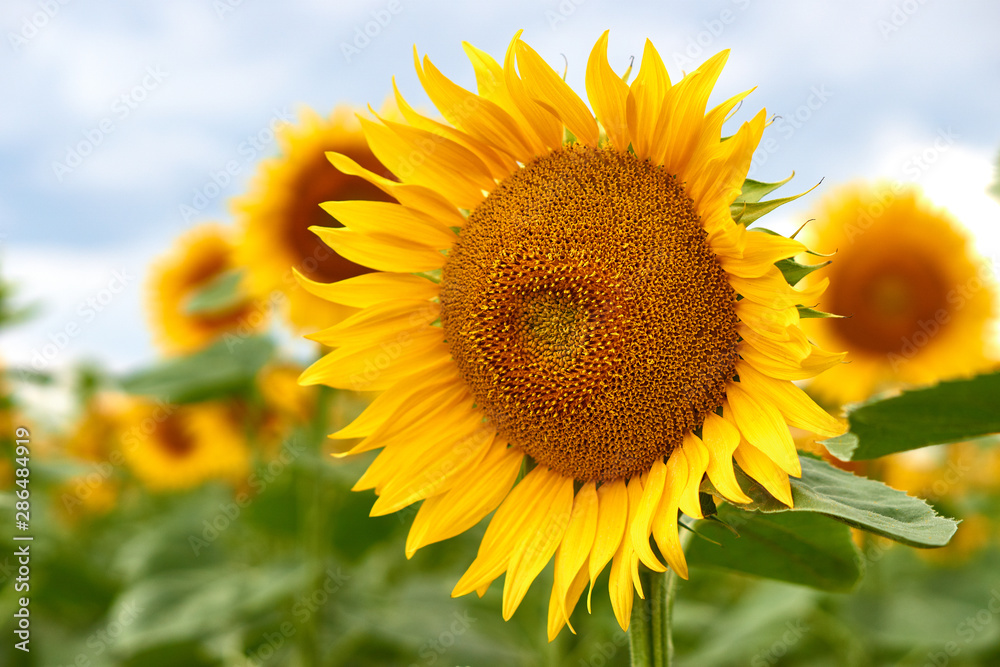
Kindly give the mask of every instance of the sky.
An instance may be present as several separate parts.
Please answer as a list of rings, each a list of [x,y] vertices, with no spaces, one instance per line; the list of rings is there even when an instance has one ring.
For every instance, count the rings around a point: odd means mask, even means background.
[[[90,3],[79,0],[4,0],[0,18],[0,277],[14,284],[18,302],[38,307],[32,320],[0,335],[0,359],[4,364],[58,371],[84,359],[123,372],[156,359],[144,311],[146,269],[186,229],[211,219],[231,224],[228,199],[244,192],[258,160],[275,153],[273,124],[293,119],[304,105],[325,113],[342,104],[379,107],[390,93],[393,76],[410,103],[429,110],[413,69],[413,45],[458,84],[474,88],[474,75],[460,45],[466,40],[500,58],[517,31],[582,94],[586,57],[603,30],[610,29],[609,62],[621,72],[651,38],[675,80],[721,49],[733,50],[711,101],[717,102],[756,85],[731,125],[750,119],[762,106],[775,115],[751,167],[751,178],[774,181],[795,173],[788,195],[822,183],[813,193],[780,210],[771,226],[786,233],[798,227],[822,198],[843,184],[863,179],[911,182],[968,227],[982,256],[1000,266],[1000,204],[986,194],[1000,147],[1000,51],[994,34],[1000,22],[1000,4],[987,0],[952,3],[925,0],[816,2],[733,0],[646,1],[562,0],[451,3],[409,0],[321,1],[202,0],[153,3]],[[240,169],[230,178],[223,169],[235,159]]]

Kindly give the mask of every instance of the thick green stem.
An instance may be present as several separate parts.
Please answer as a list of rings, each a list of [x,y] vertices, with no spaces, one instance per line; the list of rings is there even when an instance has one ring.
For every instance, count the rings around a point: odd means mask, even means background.
[[[647,598],[635,608],[629,630],[632,667],[667,667],[674,664],[674,651],[672,635],[673,607],[680,579],[671,568],[661,574],[643,569],[640,573],[640,580]],[[682,529],[679,535],[682,549],[685,548],[693,532]]]

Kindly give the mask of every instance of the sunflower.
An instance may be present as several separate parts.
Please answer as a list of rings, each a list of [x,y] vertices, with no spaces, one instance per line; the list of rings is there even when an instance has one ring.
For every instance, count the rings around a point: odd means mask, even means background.
[[[927,202],[914,187],[851,185],[827,199],[816,213],[816,226],[807,228],[817,249],[837,251],[837,260],[831,268],[831,286],[821,298],[820,309],[847,317],[809,320],[805,330],[820,344],[847,351],[850,364],[837,368],[812,381],[810,387],[822,399],[838,404],[863,400],[874,392],[908,384],[923,384],[982,371],[990,366],[989,332],[994,310],[994,297],[988,265],[974,255],[967,238],[950,216]]]
[[[125,458],[133,472],[148,488],[158,491],[179,490],[194,487],[209,479],[221,479],[233,481],[248,472],[249,458],[246,443],[229,407],[222,403],[206,403],[169,406],[143,401],[131,411],[123,431],[122,442]]]
[[[249,269],[248,285],[251,292],[264,299],[277,292],[287,299],[288,317],[293,325],[304,330],[312,330],[343,318],[356,310],[314,296],[301,288],[294,278],[291,266],[315,281],[330,282],[368,273],[370,269],[334,253],[308,229],[315,224],[330,225],[330,219],[319,207],[320,203],[332,199],[389,201],[391,197],[365,179],[338,171],[326,160],[325,153],[332,150],[344,155],[368,170],[381,171],[382,167],[369,148],[351,109],[342,106],[326,120],[310,109],[302,110],[298,125],[285,125],[277,132],[282,149],[279,156],[261,163],[250,192],[232,204],[242,229],[242,237],[238,251],[239,263]]]
[[[610,562],[610,600],[621,627],[628,628],[639,565],[688,576],[678,533],[679,513],[700,519],[699,489],[705,474],[719,496],[737,503],[750,502],[734,476],[734,462],[785,504],[792,505],[788,476],[802,474],[788,424],[832,435],[842,427],[792,383],[838,363],[842,356],[817,349],[800,331],[797,304],[815,305],[823,284],[804,293],[790,286],[774,263],[805,250],[800,242],[737,225],[730,212],[766,123],[763,110],[723,142],[721,126],[748,93],[738,94],[706,113],[706,102],[729,54],[722,52],[673,85],[654,46],[647,41],[638,75],[629,86],[608,64],[606,32],[592,51],[585,74],[592,111],[518,35],[509,46],[503,67],[483,52],[465,44],[477,77],[478,95],[445,79],[426,57],[416,67],[424,88],[449,125],[419,115],[395,92],[404,123],[361,120],[375,156],[400,180],[383,179],[342,154],[329,155],[336,167],[376,184],[400,203],[343,201],[324,205],[346,228],[315,230],[338,253],[379,271],[329,285],[299,278],[316,295],[364,310],[310,337],[337,349],[308,368],[299,381],[357,390],[385,390],[358,418],[332,438],[364,438],[344,454],[383,449],[354,488],[376,490],[373,516],[390,513],[422,500],[406,543],[406,553],[466,531],[495,510],[476,558],[452,594],[483,593],[505,571],[502,614],[509,619],[546,562],[555,559],[548,627],[550,639],[562,630],[583,591]]]
[[[175,354],[196,351],[227,332],[249,333],[263,327],[267,321],[267,308],[239,293],[228,299],[216,309],[191,312],[192,298],[198,293],[227,278],[237,268],[234,262],[234,247],[227,229],[219,224],[204,224],[189,231],[177,240],[174,248],[151,269],[149,281],[150,320],[156,342],[164,351]]]

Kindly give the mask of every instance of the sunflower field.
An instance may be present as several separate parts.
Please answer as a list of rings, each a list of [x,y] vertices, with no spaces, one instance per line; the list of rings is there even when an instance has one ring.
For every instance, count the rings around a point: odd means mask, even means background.
[[[398,0],[266,7],[232,0],[109,10],[47,0],[12,3],[2,19],[12,57],[0,69],[10,80],[0,222],[0,503],[6,534],[0,560],[0,665],[43,667],[688,666],[1000,666],[1000,175],[995,5],[944,6],[910,0],[869,3],[614,3],[578,0],[447,7]]]

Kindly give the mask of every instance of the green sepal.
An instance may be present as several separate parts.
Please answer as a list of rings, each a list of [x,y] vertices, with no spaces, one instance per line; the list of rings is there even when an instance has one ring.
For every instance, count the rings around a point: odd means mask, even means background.
[[[759,218],[781,206],[797,199],[815,189],[819,184],[802,193],[793,196],[765,201],[760,201],[763,197],[790,181],[794,173],[783,181],[771,183],[762,182],[749,179],[745,180],[740,194],[730,206],[731,214],[735,222],[748,227]]]
[[[880,400],[875,400],[851,407],[848,413],[849,433],[822,442],[831,454],[841,460],[864,460],[933,445],[967,440],[1000,432],[1000,371],[971,378],[942,382],[932,387],[904,392],[900,395]]]
[[[800,318],[806,319],[817,318],[842,318],[846,316],[828,313],[809,307],[799,305],[797,307]]]
[[[245,273],[241,270],[231,270],[222,273],[193,293],[185,302],[183,306],[183,312],[188,315],[214,315],[230,311],[241,304],[246,298],[245,294],[240,288]]]
[[[806,265],[789,258],[777,261],[775,265],[782,273],[786,281],[790,285],[794,286],[806,276],[813,272],[822,268],[832,263],[828,261],[819,264],[811,265]]]

